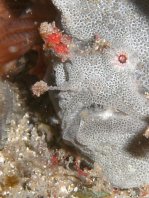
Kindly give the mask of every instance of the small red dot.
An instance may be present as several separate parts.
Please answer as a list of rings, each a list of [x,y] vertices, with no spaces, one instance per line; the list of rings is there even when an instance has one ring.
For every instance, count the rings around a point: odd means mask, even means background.
[[[127,56],[124,54],[122,54],[118,56],[118,61],[123,64],[127,62]]]

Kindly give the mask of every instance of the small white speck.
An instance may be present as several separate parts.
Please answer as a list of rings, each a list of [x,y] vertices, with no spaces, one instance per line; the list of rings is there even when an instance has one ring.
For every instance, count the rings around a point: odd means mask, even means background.
[[[15,46],[11,46],[7,49],[12,53],[14,53],[18,51],[18,48]]]
[[[74,190],[74,192],[77,192],[78,191],[78,187],[75,187]]]
[[[1,152],[0,154],[0,162],[1,164],[5,162],[5,159],[3,155],[2,154]]]
[[[2,173],[4,172],[0,171],[0,176],[4,174]]]
[[[65,186],[63,186],[60,188],[60,192],[64,193],[68,193],[68,192]]]
[[[136,170],[132,165],[128,165],[128,170],[131,172],[135,172]]]
[[[28,13],[32,14],[32,11],[29,7],[27,10],[26,8],[26,13]]]
[[[33,23],[36,25],[39,23],[36,21]]]
[[[11,163],[10,166],[12,168],[16,167]]]

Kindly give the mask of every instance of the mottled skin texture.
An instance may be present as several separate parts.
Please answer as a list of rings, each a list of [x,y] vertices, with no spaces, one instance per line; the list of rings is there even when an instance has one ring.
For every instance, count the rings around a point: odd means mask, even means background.
[[[149,10],[148,4],[144,1],[138,7],[138,1],[124,0],[114,0],[110,1],[106,0],[95,1],[89,0],[77,0],[73,1],[69,0],[52,0],[56,7],[61,11],[62,23],[64,30],[72,36],[75,41],[85,42],[87,44],[91,41],[93,36],[98,35],[110,43],[110,48],[105,49],[103,53],[96,51],[89,53],[80,54],[73,51],[70,59],[70,63],[58,64],[55,68],[56,83],[60,90],[59,97],[60,97],[59,104],[61,108],[61,114],[63,134],[63,138],[69,143],[71,143],[88,156],[101,164],[107,176],[113,185],[118,187],[125,188],[134,187],[149,183],[149,175],[148,168],[149,164],[148,155],[148,143],[142,135],[148,124],[147,120],[149,113],[149,103],[144,94],[149,88],[148,74],[149,34],[149,20],[146,14]],[[127,55],[127,61],[120,61],[119,55]]]

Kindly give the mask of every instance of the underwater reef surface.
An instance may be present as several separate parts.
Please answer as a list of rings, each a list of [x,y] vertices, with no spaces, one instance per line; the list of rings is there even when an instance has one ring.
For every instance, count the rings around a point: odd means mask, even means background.
[[[21,115],[22,117],[23,111],[23,105],[21,108],[21,100],[19,100],[18,88],[16,86],[9,82],[0,80],[0,149],[2,149],[5,144],[5,143],[7,140],[7,138],[9,131],[10,126],[14,119],[16,123],[17,123],[20,118]]]
[[[1,76],[12,69],[19,62],[18,58],[31,49],[36,43],[41,45],[38,30],[38,25],[34,26],[35,20],[42,23],[39,30],[44,43],[45,56],[48,60],[49,68],[43,81],[36,82],[34,86],[27,88],[30,93],[29,103],[24,103],[28,94],[23,94],[30,80],[27,76],[23,77],[24,86],[18,88],[16,84],[0,80],[0,154],[0,196],[5,197],[35,198],[40,197],[60,198],[75,197],[100,197],[115,198],[128,197],[139,198],[148,197],[149,191],[148,155],[149,147],[148,135],[149,97],[149,71],[148,66],[149,36],[148,14],[149,8],[147,1],[140,2],[136,0],[83,0],[68,0],[12,1],[0,1],[0,7],[4,17],[0,18],[3,31],[0,33],[1,51],[0,59],[2,63],[0,71]],[[46,108],[47,102],[52,112],[54,105],[58,118],[49,113]],[[49,97],[45,101],[38,97],[49,89]],[[107,180],[115,187],[122,188],[136,188],[121,191],[110,186]],[[43,6],[45,11],[49,9],[49,12],[41,13],[39,4]],[[58,135],[53,129],[53,124],[58,124]],[[29,61],[22,62],[26,68],[30,67]],[[19,76],[17,72],[12,77],[14,82]],[[52,22],[53,18],[56,10],[57,15],[56,20]],[[67,147],[62,140],[67,144],[75,148]],[[45,21],[45,17],[50,18],[49,22]],[[10,23],[9,32],[5,31]],[[16,46],[22,49],[16,52]],[[27,57],[33,61],[33,55]],[[10,60],[16,61],[6,65]],[[43,66],[40,61],[40,67],[42,71]],[[52,99],[53,106],[49,103]],[[80,158],[80,153],[85,156]],[[31,82],[35,82],[34,76]],[[103,176],[101,169],[105,172]],[[36,73],[36,80],[39,73]]]
[[[17,123],[14,117],[9,127],[8,139],[4,147],[0,152],[0,196],[6,198],[27,198],[25,197],[34,198],[40,197],[47,198],[100,198],[120,198],[125,197],[130,198],[146,198],[149,194],[149,187],[144,185],[144,187],[126,190],[113,189],[107,181],[100,166],[96,163],[93,166],[87,163],[86,158],[72,152],[70,148],[66,148],[59,145],[58,146],[50,147],[48,145],[53,144],[52,141],[53,133],[51,127],[43,122],[43,121],[38,114],[33,114],[25,109],[24,113]],[[48,142],[46,141],[48,136]]]
[[[51,128],[41,120],[39,116],[32,113],[26,110],[17,123],[14,117],[9,127],[8,139],[4,147],[0,152],[0,197],[15,198],[24,198],[28,197],[33,198],[41,197],[46,198],[58,198],[86,196],[97,197],[101,195],[102,197],[109,196],[111,188],[109,184],[103,176],[101,169],[96,163],[92,168],[83,170],[79,165],[85,160],[78,155],[79,159],[67,149],[62,148],[54,146],[55,147],[50,147],[51,142],[53,135]],[[48,136],[48,142],[46,141]]]

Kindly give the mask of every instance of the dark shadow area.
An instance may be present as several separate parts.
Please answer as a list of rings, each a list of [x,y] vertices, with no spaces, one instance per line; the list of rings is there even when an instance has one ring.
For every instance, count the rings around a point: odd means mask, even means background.
[[[146,127],[144,130],[139,133],[132,139],[130,141],[127,145],[125,149],[126,151],[132,155],[137,158],[142,158],[147,156],[148,153],[149,155],[149,139],[148,139],[143,135],[146,129]]]
[[[5,4],[7,8],[12,14],[13,15],[19,17],[26,14],[30,15],[30,17],[43,21],[47,20],[50,21],[54,20],[56,15],[57,15],[57,11],[52,2],[49,0],[1,0],[2,2],[4,1]]]
[[[137,5],[140,10],[147,16],[149,16],[149,1],[147,0],[142,0],[144,1],[138,0],[132,0],[133,3]]]
[[[20,16],[24,11],[26,9],[33,6],[33,2],[30,0],[18,0],[20,1],[16,0],[18,1],[12,0],[5,0],[5,4],[7,8],[8,9],[9,9],[11,13],[17,16]]]

